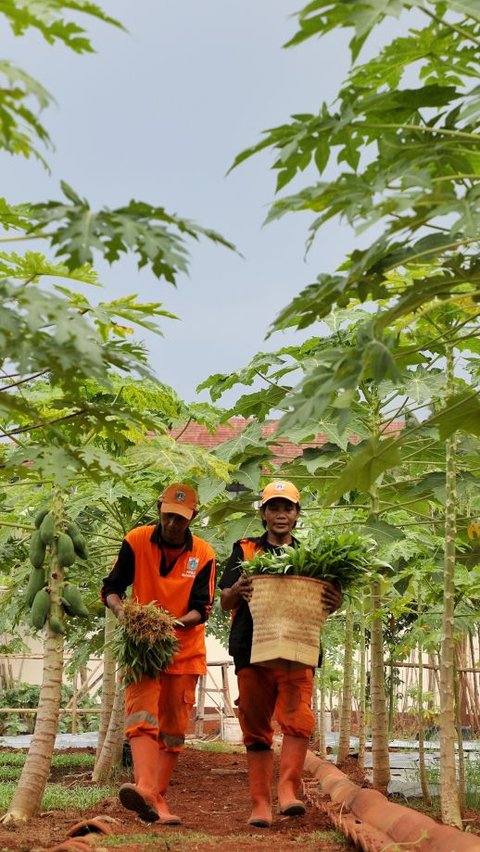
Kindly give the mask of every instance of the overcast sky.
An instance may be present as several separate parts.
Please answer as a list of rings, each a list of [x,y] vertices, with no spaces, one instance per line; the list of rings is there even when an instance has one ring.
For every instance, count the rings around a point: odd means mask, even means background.
[[[50,47],[35,33],[22,38],[4,37],[4,54],[43,82],[59,103],[43,116],[56,147],[48,156],[52,172],[49,176],[36,162],[3,156],[3,193],[10,201],[43,200],[60,196],[59,181],[63,178],[94,205],[116,206],[133,198],[145,200],[219,230],[237,245],[244,258],[205,242],[191,247],[190,277],[181,277],[177,291],[146,271],[138,272],[134,261],[124,261],[112,268],[97,264],[109,296],[136,292],[145,300],[161,300],[181,321],[163,321],[164,338],[148,337],[152,366],[160,379],[172,385],[185,400],[195,400],[195,386],[213,372],[228,372],[245,365],[259,349],[273,349],[295,339],[293,333],[277,334],[265,344],[264,335],[279,310],[320,271],[333,271],[345,254],[349,232],[334,224],[325,228],[305,263],[303,249],[310,217],[298,214],[266,227],[261,227],[275,188],[270,154],[259,155],[226,177],[226,172],[237,152],[258,140],[261,130],[288,120],[290,113],[316,111],[323,100],[331,101],[348,69],[347,36],[342,33],[286,51],[281,45],[295,32],[294,12],[302,4],[295,0],[104,0],[101,6],[124,22],[128,34],[105,25],[88,23],[97,54],[79,57],[61,46]]]

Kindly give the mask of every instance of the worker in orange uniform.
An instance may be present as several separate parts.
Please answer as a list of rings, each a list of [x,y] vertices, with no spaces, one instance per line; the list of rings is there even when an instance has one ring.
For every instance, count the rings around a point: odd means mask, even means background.
[[[136,812],[144,821],[178,825],[182,820],[170,812],[164,797],[184,741],[193,704],[198,676],[206,673],[205,622],[210,614],[215,588],[215,553],[209,544],[190,532],[189,526],[197,511],[197,495],[192,487],[183,483],[176,483],[169,486],[158,501],[160,523],[136,528],[129,532],[124,539],[116,562],[110,574],[103,580],[102,599],[119,619],[123,619],[123,599],[128,586],[132,585],[132,598],[142,605],[155,602],[176,617],[176,632],[179,645],[172,662],[158,678],[142,677],[140,681],[125,687],[126,715],[125,732],[131,746],[135,783],[122,785],[118,797],[125,808]]]
[[[305,806],[297,797],[309,739],[314,727],[314,716],[311,708],[314,673],[314,669],[284,662],[283,667],[275,668],[250,663],[253,629],[253,622],[248,603],[252,595],[252,580],[242,573],[241,562],[252,557],[259,551],[280,552],[284,545],[298,546],[298,541],[292,534],[300,512],[300,494],[293,483],[286,481],[275,481],[266,486],[261,496],[260,513],[265,532],[261,537],[241,539],[235,543],[220,582],[222,608],[234,611],[229,642],[229,650],[234,659],[239,691],[239,719],[247,752],[247,762],[252,811],[248,821],[250,825],[263,828],[271,827],[272,821],[273,728],[272,721],[273,713],[284,735],[280,758],[278,789],[278,807],[281,814],[291,816],[305,814]],[[327,600],[332,612],[341,605],[342,596],[333,586]]]

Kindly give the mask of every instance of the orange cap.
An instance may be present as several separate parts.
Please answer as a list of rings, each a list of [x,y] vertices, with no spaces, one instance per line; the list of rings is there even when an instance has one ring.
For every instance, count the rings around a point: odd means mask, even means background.
[[[160,508],[161,512],[177,514],[185,518],[190,520],[196,512],[197,500],[197,496],[196,492],[190,485],[183,483],[175,483],[167,487],[160,499]]]
[[[279,480],[268,484],[263,491],[260,503],[262,507],[270,500],[276,498],[282,498],[296,504],[300,504],[300,493],[292,482]]]

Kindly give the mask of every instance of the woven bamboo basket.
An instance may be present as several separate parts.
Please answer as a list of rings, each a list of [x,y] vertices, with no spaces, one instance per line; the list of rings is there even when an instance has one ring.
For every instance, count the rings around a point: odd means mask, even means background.
[[[251,663],[266,665],[285,661],[289,661],[306,666],[316,666],[318,662],[320,643],[320,634],[329,613],[324,601],[325,590],[331,585],[325,581],[311,578],[285,575],[265,575],[253,575],[253,593],[249,605],[253,621],[253,635],[251,655]]]

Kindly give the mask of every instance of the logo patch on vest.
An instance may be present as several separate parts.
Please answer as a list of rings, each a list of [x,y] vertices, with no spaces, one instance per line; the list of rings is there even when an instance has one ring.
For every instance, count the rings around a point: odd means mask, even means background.
[[[182,575],[182,577],[191,577],[195,576],[199,563],[199,559],[191,556],[188,560],[185,570]]]

